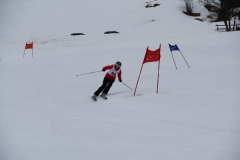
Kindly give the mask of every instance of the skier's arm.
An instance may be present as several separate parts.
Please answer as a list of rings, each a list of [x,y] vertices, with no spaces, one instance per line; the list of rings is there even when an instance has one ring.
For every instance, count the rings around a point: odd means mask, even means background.
[[[121,76],[122,72],[121,70],[118,74],[118,78],[119,82],[122,82],[122,77]]]
[[[104,71],[112,68],[112,65],[108,65],[108,66],[103,67],[102,71]]]

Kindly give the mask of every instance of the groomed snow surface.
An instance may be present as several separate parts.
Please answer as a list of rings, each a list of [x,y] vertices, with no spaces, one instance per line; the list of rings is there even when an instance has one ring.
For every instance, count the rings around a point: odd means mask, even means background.
[[[0,5],[0,141],[0,160],[240,160],[240,154],[240,32],[216,32],[216,24],[223,24],[196,21],[193,17],[189,17],[182,13],[183,2],[176,0],[163,0],[151,1],[162,5],[152,8],[145,8],[146,0],[43,0],[39,1],[35,0],[1,0]],[[109,93],[107,101],[99,98],[97,102],[92,101],[91,96],[102,83],[105,73],[99,72],[82,76],[75,75],[101,70],[103,66],[113,64],[117,61],[122,61],[122,78],[124,83],[134,89],[131,90],[116,80]],[[156,92],[158,66],[157,62],[144,64],[137,90],[137,96],[133,96],[134,91],[147,46],[152,50],[157,49],[161,43],[161,51],[159,93]],[[177,44],[191,68],[189,69],[179,51],[172,52],[179,70],[175,68],[168,43],[173,45]],[[33,58],[31,50],[27,50],[23,59],[25,43],[29,41],[34,43]],[[207,12],[202,6],[198,5],[194,8],[202,14],[203,19]],[[113,30],[121,33],[107,35],[102,33]],[[83,36],[69,36],[77,32],[86,34]]]

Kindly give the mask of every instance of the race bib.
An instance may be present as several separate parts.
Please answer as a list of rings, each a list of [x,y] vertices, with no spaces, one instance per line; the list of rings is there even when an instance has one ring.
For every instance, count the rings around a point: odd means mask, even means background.
[[[120,71],[120,68],[119,70],[115,70],[113,65],[113,68],[109,70],[108,71],[108,72],[110,75],[115,77]]]

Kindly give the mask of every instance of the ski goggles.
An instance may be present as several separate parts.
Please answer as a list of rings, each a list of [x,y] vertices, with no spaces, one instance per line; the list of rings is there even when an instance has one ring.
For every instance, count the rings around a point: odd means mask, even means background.
[[[117,68],[121,68],[121,67],[119,64],[115,64],[116,69]]]

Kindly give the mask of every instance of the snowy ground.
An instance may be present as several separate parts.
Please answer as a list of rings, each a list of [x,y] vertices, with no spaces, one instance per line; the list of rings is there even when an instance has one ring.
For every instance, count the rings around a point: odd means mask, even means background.
[[[23,0],[19,1],[11,0],[2,0],[0,4],[0,110],[0,160],[94,160],[121,160],[125,159],[136,160],[240,160],[240,62],[240,32],[222,33],[216,32],[216,23],[201,22],[182,14],[182,2],[178,0],[160,0],[156,1],[161,6],[145,9],[145,0],[121,0],[117,1],[107,0],[78,0],[47,0],[35,1]],[[117,61],[122,61],[122,81],[134,89],[132,91],[117,80],[111,89],[107,100],[100,99],[96,102],[92,101],[90,97],[101,84],[105,73],[101,72],[75,77],[79,74],[101,70],[103,66],[115,63]],[[157,63],[146,63],[143,68],[137,91],[138,96],[132,96],[147,46],[153,50],[157,49],[161,42],[162,47],[161,52],[159,94],[156,94],[157,74]],[[173,52],[178,69],[176,70],[167,44],[177,44],[191,67],[190,70],[179,52]],[[23,53],[26,41],[34,41],[34,56],[31,58],[31,50],[26,50],[25,59]],[[207,12],[202,6],[196,6],[196,11],[201,12],[203,19]],[[121,33],[113,35],[103,35],[107,30],[115,30]],[[81,31],[87,35],[73,37],[69,34]]]

